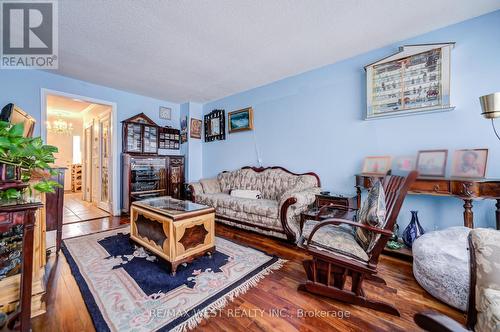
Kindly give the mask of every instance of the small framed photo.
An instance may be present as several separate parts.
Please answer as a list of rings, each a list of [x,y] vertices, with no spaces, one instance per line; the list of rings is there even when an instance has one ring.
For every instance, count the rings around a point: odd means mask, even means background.
[[[414,156],[399,156],[395,158],[395,164],[394,168],[399,171],[409,172],[415,169],[416,157]]]
[[[419,176],[440,177],[444,177],[446,172],[446,164],[447,160],[448,150],[422,150],[418,151],[417,160],[417,171],[419,172]]]
[[[159,109],[159,115],[160,119],[171,120],[171,108],[160,106]]]
[[[468,149],[458,150],[454,152],[453,164],[452,169],[452,177],[473,178],[484,178],[486,174],[487,161],[488,157],[488,149],[484,148],[485,149]]]
[[[391,169],[391,165],[392,159],[390,156],[371,156],[364,159],[362,174],[367,175],[386,175],[389,170]]]
[[[253,130],[253,109],[250,107],[247,108],[231,112],[228,113],[228,119],[229,133],[232,133],[242,131]]]
[[[198,119],[192,118],[191,117],[190,124],[190,137],[192,138],[201,139],[201,133],[202,121]]]

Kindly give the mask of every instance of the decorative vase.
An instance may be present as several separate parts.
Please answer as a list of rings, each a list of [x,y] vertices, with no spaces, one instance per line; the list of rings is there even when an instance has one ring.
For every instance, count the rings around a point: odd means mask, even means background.
[[[411,221],[410,222],[403,232],[402,237],[403,241],[407,247],[411,248],[414,241],[419,237],[425,233],[424,229],[422,227],[419,222],[418,215],[418,211],[411,211],[412,215]]]

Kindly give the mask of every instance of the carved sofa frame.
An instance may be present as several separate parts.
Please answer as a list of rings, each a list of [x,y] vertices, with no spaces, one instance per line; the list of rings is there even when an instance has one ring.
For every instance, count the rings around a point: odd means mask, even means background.
[[[297,203],[297,199],[294,197],[290,197],[282,203],[282,204],[279,208],[279,215],[283,231],[279,231],[275,229],[271,229],[265,226],[249,223],[224,216],[222,216],[216,213],[216,219],[225,220],[233,223],[256,228],[277,233],[281,233],[285,235],[287,240],[294,243],[297,239],[295,233],[291,229],[288,223],[287,215],[291,206]],[[264,167],[245,166],[240,169],[250,169],[258,173],[268,170],[278,169],[295,176],[307,175],[314,176],[317,181],[317,187],[319,188],[321,184],[319,176],[315,172],[295,173],[290,171],[280,166]],[[190,183],[188,187],[191,193],[191,200],[196,203],[196,195],[197,195],[195,187]],[[229,172],[227,171],[223,171],[222,173]]]

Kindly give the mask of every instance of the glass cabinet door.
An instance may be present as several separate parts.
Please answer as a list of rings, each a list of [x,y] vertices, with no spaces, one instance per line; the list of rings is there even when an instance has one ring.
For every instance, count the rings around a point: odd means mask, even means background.
[[[139,153],[142,152],[142,125],[140,124],[128,123],[126,126],[126,136],[127,144],[126,146],[127,152],[135,152]]]
[[[146,153],[157,153],[158,143],[158,128],[156,127],[144,125],[144,139],[143,152]]]

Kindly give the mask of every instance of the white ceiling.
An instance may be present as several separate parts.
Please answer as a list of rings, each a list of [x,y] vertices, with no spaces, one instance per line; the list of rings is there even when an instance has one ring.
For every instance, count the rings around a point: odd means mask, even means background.
[[[92,105],[91,103],[76,99],[74,99],[62,96],[52,95],[47,95],[47,109],[48,113],[79,113],[85,110]]]
[[[252,88],[334,62],[445,26],[495,10],[500,8],[500,0],[271,0],[87,0],[83,1],[68,0],[59,2],[59,73],[65,75],[107,86],[175,102],[195,101],[206,102]]]

